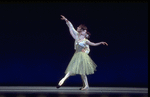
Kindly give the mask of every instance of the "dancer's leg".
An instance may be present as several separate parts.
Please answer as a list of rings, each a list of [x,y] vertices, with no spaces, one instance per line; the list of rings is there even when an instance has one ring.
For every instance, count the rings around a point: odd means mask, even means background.
[[[85,87],[84,79],[83,75],[81,75],[82,83],[83,83],[83,87],[81,89]]]
[[[65,77],[60,80],[58,85],[61,86],[64,82],[71,74],[69,71],[65,76],[63,76]]]
[[[83,89],[82,87],[82,90],[88,89],[89,88],[88,79],[87,81],[87,76],[85,75],[81,75],[83,79],[85,85]]]

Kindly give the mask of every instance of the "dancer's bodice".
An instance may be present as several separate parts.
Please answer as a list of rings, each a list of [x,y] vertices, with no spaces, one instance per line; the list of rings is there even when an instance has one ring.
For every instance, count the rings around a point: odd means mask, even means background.
[[[77,40],[75,42],[75,48],[76,52],[84,52],[88,54],[90,52],[89,45],[86,44],[87,39],[82,39],[84,40],[79,40],[81,41]]]

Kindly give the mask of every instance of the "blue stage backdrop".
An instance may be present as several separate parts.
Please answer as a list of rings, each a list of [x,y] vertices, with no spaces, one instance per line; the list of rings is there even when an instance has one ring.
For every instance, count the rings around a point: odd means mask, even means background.
[[[116,86],[141,87],[148,87],[148,3],[15,3],[9,4],[0,4],[0,86],[19,86],[17,85],[26,86],[56,86],[60,79],[65,75],[64,73],[67,66],[74,53],[74,40],[71,36],[68,28],[65,22],[60,19],[60,15],[63,15],[71,21],[75,28],[80,24],[85,24],[88,28],[88,30],[91,34],[90,41],[97,42],[104,41],[108,43],[108,46],[102,45],[94,47],[92,46],[90,47],[91,51],[89,55],[97,65],[97,71],[92,75],[88,75],[89,86]],[[66,86],[82,86],[82,81],[80,75],[78,75],[69,77],[64,84]]]

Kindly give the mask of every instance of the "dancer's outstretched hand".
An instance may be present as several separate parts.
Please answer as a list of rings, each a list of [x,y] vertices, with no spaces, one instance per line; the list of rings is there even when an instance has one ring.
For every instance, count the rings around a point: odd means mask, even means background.
[[[106,45],[108,46],[109,45],[105,42],[101,42],[101,44]]]
[[[62,15],[60,16],[62,17],[61,20],[67,20],[67,18],[66,18]]]

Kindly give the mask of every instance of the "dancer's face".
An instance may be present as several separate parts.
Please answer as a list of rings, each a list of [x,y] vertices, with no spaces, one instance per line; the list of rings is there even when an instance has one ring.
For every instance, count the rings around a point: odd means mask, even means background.
[[[86,35],[86,33],[87,35],[86,30],[82,30],[81,27],[77,27],[77,31],[81,33],[79,34]]]
[[[83,35],[86,35],[86,33],[87,35],[86,30],[85,30],[81,31],[82,36]]]
[[[81,27],[77,27],[77,28],[78,33],[81,29]]]

